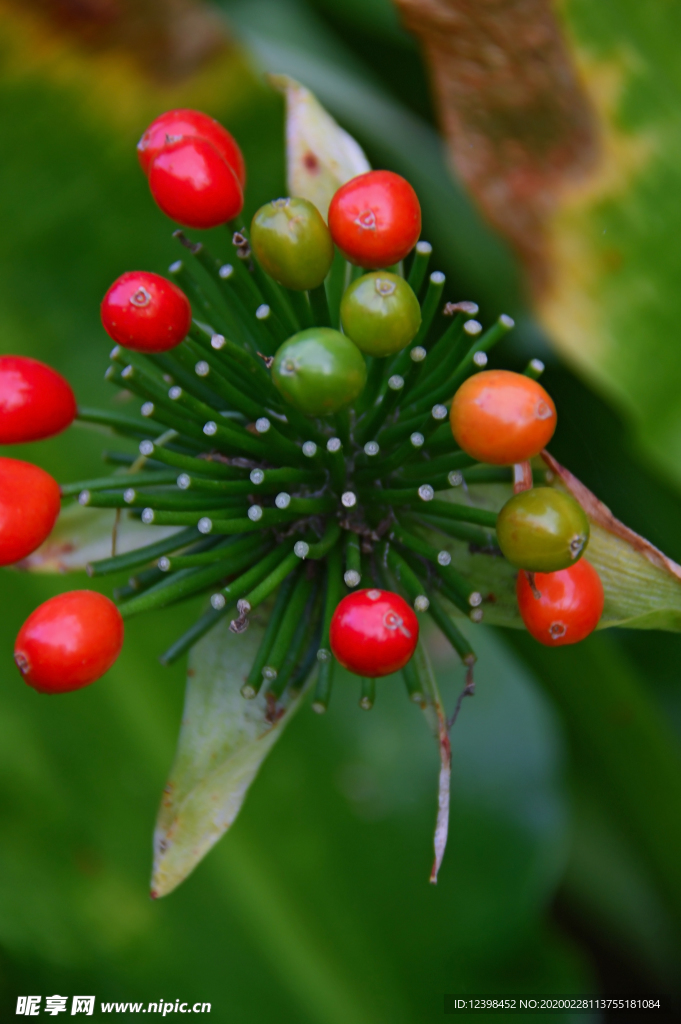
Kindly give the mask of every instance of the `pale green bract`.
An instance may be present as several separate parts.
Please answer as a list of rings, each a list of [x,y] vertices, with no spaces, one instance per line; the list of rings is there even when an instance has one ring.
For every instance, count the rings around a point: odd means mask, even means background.
[[[300,704],[302,692],[292,700],[288,689],[277,706],[274,718],[263,695],[247,701],[240,691],[261,641],[270,608],[268,604],[259,611],[245,634],[237,635],[230,631],[228,617],[195,646],[190,657],[187,688],[181,728],[174,764],[164,791],[155,831],[152,896],[167,895],[184,879],[232,824],[263,761]]]

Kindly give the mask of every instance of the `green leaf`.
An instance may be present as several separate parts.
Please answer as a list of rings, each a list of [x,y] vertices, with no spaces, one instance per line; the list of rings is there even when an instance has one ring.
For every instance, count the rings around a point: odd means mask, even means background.
[[[154,896],[166,895],[179,885],[232,824],[263,761],[300,704],[303,691],[293,696],[287,690],[281,703],[274,706],[262,695],[247,701],[240,691],[260,644],[270,608],[264,606],[261,614],[254,617],[246,634],[231,633],[227,617],[194,648],[191,656],[182,722],[175,761],[165,788],[155,830],[152,892]]]
[[[16,564],[14,568],[40,573],[64,573],[85,570],[88,563],[110,557],[112,553],[112,540],[115,522],[115,511],[108,509],[91,509],[74,503],[62,509],[54,529],[46,541],[28,557]],[[122,554],[153,543],[178,531],[177,527],[158,527],[145,525],[138,519],[122,515],[116,533],[116,554]]]
[[[312,202],[326,220],[331,199],[340,186],[353,177],[371,169],[364,152],[354,138],[342,129],[308,89],[287,75],[269,75],[269,82],[286,96],[287,187],[290,195],[304,198]]]

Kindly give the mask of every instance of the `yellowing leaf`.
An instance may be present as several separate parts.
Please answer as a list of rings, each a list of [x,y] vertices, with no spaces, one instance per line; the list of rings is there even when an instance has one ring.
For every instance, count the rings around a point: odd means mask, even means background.
[[[287,689],[281,703],[274,708],[262,695],[248,701],[239,693],[260,645],[269,611],[268,607],[254,617],[246,633],[236,635],[230,631],[227,618],[195,647],[191,657],[181,729],[175,761],[163,797],[155,831],[152,895],[165,896],[181,883],[232,824],[263,761],[299,705],[302,692],[292,697]]]
[[[88,563],[111,557],[112,551],[112,537],[116,513],[111,509],[93,509],[74,504],[63,508],[52,532],[44,544],[22,561],[16,564],[14,568],[40,573],[62,573],[85,570]],[[131,518],[124,514],[121,518],[117,529],[116,554],[122,554],[153,543],[178,531],[178,527],[159,527],[144,525],[139,519]]]
[[[341,128],[310,91],[287,75],[269,75],[269,82],[285,95],[287,107],[286,130],[287,160],[287,187],[290,195],[305,198],[314,204],[326,220],[332,196],[342,184],[354,177],[371,169],[363,151],[357,142]]]

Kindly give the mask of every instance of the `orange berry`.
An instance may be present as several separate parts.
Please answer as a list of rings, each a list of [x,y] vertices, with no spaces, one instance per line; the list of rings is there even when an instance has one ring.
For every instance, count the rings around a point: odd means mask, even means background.
[[[465,452],[480,461],[497,465],[509,465],[525,461],[537,455],[546,445],[553,435],[556,425],[556,410],[553,401],[541,385],[531,378],[507,370],[492,370],[478,373],[466,380],[454,395],[450,413],[450,421],[455,440]]]

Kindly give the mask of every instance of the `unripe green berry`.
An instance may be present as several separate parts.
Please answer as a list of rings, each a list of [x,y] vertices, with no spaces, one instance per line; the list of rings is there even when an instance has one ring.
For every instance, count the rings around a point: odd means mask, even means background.
[[[336,413],[353,401],[363,391],[366,381],[366,365],[360,352],[350,340],[338,331],[328,328],[315,327],[298,333],[286,341],[277,351],[272,368],[272,377],[276,386],[285,399],[298,410],[310,416],[329,415]]]
[[[254,215],[251,226],[251,245],[258,260],[267,273],[279,283],[293,290],[300,291],[316,288],[324,281],[333,260],[334,248],[329,230],[317,208],[308,200],[294,197],[275,200],[261,207]]]
[[[341,302],[341,320],[344,332],[363,352],[376,357],[390,356],[404,349],[418,332],[421,322],[421,309],[416,296],[407,282],[398,275],[383,270],[364,275],[356,280],[346,291]]]
[[[568,494],[548,487],[537,487],[516,494],[502,507],[497,520],[497,537],[499,546],[503,554],[512,565],[531,572],[553,572],[567,568],[577,562],[586,549],[589,537],[589,521],[583,509],[575,499]]]

